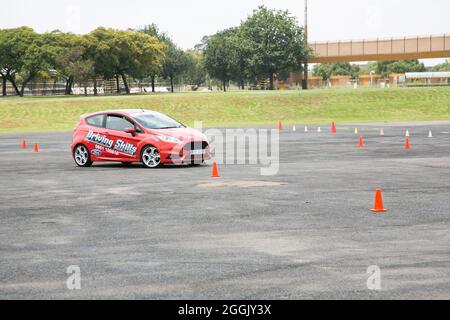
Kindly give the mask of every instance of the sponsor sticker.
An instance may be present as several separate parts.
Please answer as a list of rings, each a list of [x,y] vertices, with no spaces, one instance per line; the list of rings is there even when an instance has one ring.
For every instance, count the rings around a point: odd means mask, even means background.
[[[110,139],[103,135],[94,133],[93,131],[89,131],[85,139],[96,144],[110,148],[112,148],[114,141]]]
[[[129,155],[135,155],[137,151],[137,148],[133,145],[129,143],[127,143],[121,140],[117,140],[115,146],[114,145],[114,150],[116,150],[120,152],[122,152]]]
[[[131,156],[135,155],[137,151],[137,147],[130,143],[120,140],[115,141],[105,136],[98,133],[94,133],[93,131],[89,131],[85,138],[86,140],[96,144],[96,150],[93,150],[92,153],[94,155],[99,156],[106,147],[106,152],[116,155],[120,153]],[[93,152],[100,153],[98,155]]]

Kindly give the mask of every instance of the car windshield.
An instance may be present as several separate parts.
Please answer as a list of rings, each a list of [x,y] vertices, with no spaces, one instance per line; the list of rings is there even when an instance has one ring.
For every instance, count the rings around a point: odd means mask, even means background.
[[[157,113],[144,113],[142,114],[134,115],[133,118],[137,121],[143,126],[148,129],[165,129],[182,128],[185,126],[173,119],[165,115]]]

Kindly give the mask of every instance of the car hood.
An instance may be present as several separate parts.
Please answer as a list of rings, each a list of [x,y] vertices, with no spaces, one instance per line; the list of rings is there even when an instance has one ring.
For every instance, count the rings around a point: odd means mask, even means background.
[[[173,137],[179,140],[184,142],[195,141],[202,141],[206,139],[204,135],[204,134],[199,131],[192,128],[187,127],[185,128],[162,129],[158,130],[148,130],[149,133],[155,135],[164,135]]]

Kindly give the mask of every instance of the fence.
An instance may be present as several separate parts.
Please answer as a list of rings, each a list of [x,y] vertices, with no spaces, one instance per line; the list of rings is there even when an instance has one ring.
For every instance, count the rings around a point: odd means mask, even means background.
[[[30,82],[24,89],[24,96],[52,96],[65,95],[66,83],[61,81],[45,81],[41,82]],[[117,84],[115,80],[99,80],[97,83],[97,94],[102,95],[110,95],[117,94]],[[90,82],[76,83],[72,88],[72,95],[94,95],[94,85],[93,81],[88,81]],[[150,83],[138,83],[132,82],[128,85],[132,94],[148,93],[152,92],[152,87]],[[163,83],[159,83],[155,85],[155,92],[162,93],[166,93],[170,92],[170,85]],[[12,85],[8,80],[6,87],[6,96],[13,96],[17,94]],[[177,92],[188,91],[190,87],[178,85],[173,88]],[[119,85],[120,93],[125,93],[125,87],[121,79]],[[3,91],[3,84],[0,80],[0,98]]]
[[[405,76],[398,78],[389,77],[385,79],[376,77],[368,78],[351,79],[350,77],[334,77],[329,80],[323,80],[317,77],[312,77],[308,80],[310,89],[337,88],[352,87],[350,88],[373,87],[383,88],[411,86],[450,86],[450,78],[442,79],[418,79],[399,80]],[[24,96],[61,96],[65,95],[65,83],[59,82],[53,83],[41,82],[39,83],[31,83],[24,89]],[[117,95],[116,81],[99,81],[97,85],[97,95]],[[93,83],[81,83],[73,86],[71,95],[86,96],[94,95],[94,87]],[[143,94],[152,92],[151,84],[147,83],[130,83],[130,94]],[[302,90],[300,83],[286,81],[276,81],[275,86],[278,90]],[[157,84],[155,87],[155,93],[170,93],[170,86],[162,84]],[[174,88],[176,92],[186,92],[193,91],[191,86],[183,85],[179,85]],[[7,96],[15,96],[16,93],[11,84],[7,82],[6,91]],[[266,90],[267,88],[263,86],[247,86],[245,90]],[[202,87],[195,91],[203,92],[211,90],[206,87]],[[124,95],[125,91],[124,86],[120,82],[120,93]],[[230,86],[229,90],[241,90],[236,86]],[[3,88],[0,80],[0,99]],[[220,88],[213,88],[213,91],[220,91]]]

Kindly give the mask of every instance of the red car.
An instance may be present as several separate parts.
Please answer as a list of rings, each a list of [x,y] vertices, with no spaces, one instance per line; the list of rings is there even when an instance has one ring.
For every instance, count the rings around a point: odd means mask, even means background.
[[[156,168],[163,164],[182,164],[186,163],[196,165],[202,164],[206,160],[210,159],[210,153],[209,142],[205,135],[198,131],[187,127],[175,120],[161,113],[143,110],[117,110],[115,111],[104,111],[88,115],[82,116],[74,131],[71,149],[76,164],[81,167],[89,167],[95,162],[102,162],[111,161],[126,164],[140,162],[149,168]]]

